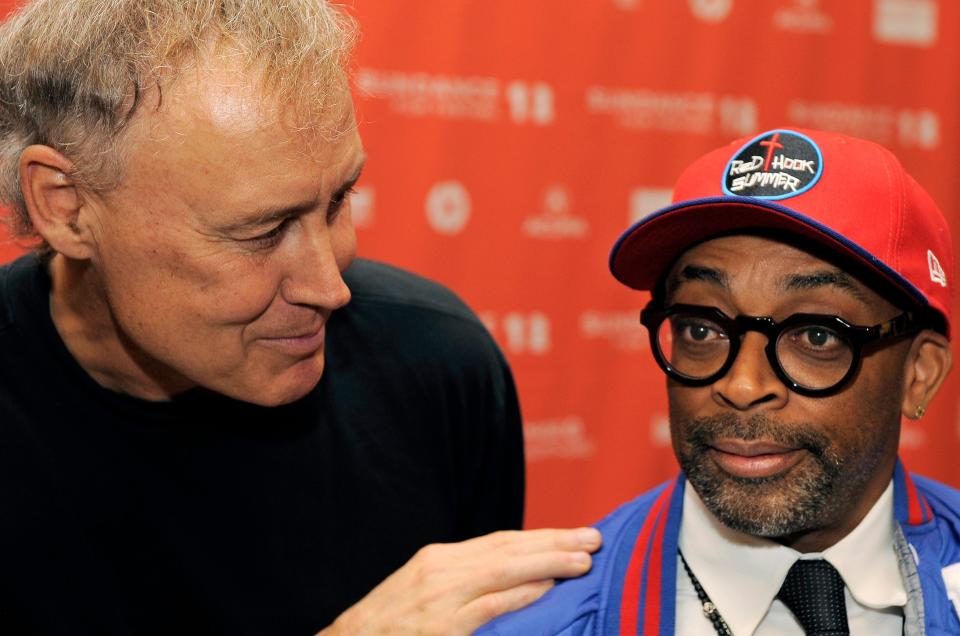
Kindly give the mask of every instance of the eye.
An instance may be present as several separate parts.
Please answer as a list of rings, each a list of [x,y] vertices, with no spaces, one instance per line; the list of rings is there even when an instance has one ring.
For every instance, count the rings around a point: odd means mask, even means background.
[[[684,341],[700,343],[714,341],[725,337],[723,331],[714,323],[693,318],[681,318],[674,321],[673,328],[675,336]]]
[[[846,346],[846,344],[842,337],[834,330],[821,325],[812,325],[792,330],[789,334],[790,341],[796,346],[815,351],[827,351]]]
[[[269,249],[279,244],[286,232],[292,219],[288,217],[268,231],[254,237],[248,239],[244,239],[243,242],[257,249]]]

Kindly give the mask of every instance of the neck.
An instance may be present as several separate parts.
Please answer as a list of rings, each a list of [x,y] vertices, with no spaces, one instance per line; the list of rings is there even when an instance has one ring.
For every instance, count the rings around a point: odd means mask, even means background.
[[[51,286],[50,309],[53,322],[66,347],[84,370],[99,384],[105,388],[150,401],[163,401],[191,387],[190,381],[148,355],[130,339],[116,320],[99,273],[89,260],[77,261],[58,254],[52,258],[50,265]]]

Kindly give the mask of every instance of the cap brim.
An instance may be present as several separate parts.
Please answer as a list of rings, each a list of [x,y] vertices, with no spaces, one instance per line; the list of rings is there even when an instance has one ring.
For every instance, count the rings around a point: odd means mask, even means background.
[[[662,209],[638,221],[620,236],[612,248],[609,265],[614,277],[627,286],[640,290],[652,290],[676,259],[689,248],[711,238],[736,231],[779,230],[803,237],[862,264],[904,291],[922,306],[928,306],[928,300],[915,286],[868,251],[813,219],[772,201],[746,197],[723,196],[684,201]]]

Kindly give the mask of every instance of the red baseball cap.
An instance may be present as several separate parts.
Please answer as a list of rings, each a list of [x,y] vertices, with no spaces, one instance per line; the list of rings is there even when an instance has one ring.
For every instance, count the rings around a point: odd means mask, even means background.
[[[700,242],[731,231],[783,230],[812,241],[867,267],[921,305],[941,313],[949,335],[952,303],[953,258],[952,243],[948,222],[929,195],[903,168],[892,152],[872,142],[836,133],[798,129],[778,129],[740,140],[702,156],[683,172],[674,189],[673,204],[639,220],[616,241],[610,256],[610,270],[625,285],[640,290],[652,290],[680,254]]]

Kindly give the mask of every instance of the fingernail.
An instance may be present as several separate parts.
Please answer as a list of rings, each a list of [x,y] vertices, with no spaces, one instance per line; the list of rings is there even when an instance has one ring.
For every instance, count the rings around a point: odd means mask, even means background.
[[[571,558],[574,564],[578,566],[585,567],[589,566],[591,562],[591,557],[585,553],[578,552],[576,553],[572,553]]]
[[[579,543],[585,546],[590,547],[596,546],[600,544],[601,538],[600,532],[594,528],[582,528],[577,530],[576,536]]]

